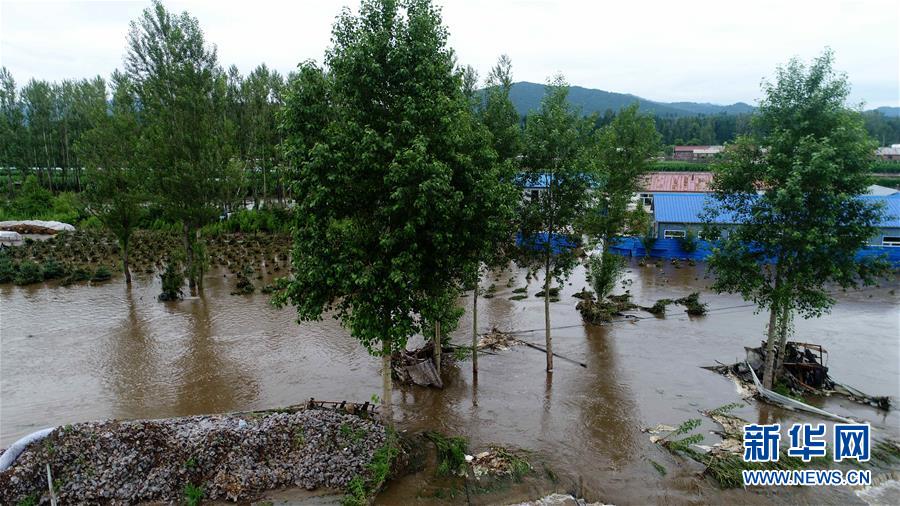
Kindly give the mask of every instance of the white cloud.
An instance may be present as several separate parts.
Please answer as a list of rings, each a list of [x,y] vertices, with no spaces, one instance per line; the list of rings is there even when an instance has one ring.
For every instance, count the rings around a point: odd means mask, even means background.
[[[868,106],[900,105],[900,2],[896,0],[792,2],[766,0],[750,2],[699,1],[687,2],[633,0],[626,2],[515,0],[440,0],[459,62],[473,65],[483,77],[502,52],[512,56],[515,79],[542,82],[557,71],[563,72],[572,84],[629,93],[660,101],[754,102],[759,96],[759,82],[794,55],[807,59],[819,54],[826,45],[835,49],[837,68],[847,72],[853,85],[852,101],[865,101]],[[113,1],[29,2],[4,0],[0,5],[0,60],[20,82],[33,77],[53,80],[108,74],[122,62],[128,25],[149,2]],[[165,2],[170,10],[188,10],[199,19],[209,41],[217,45],[222,65],[236,64],[244,73],[263,62],[285,73],[307,58],[320,59],[330,40],[330,26],[343,5],[357,6],[356,0],[282,2],[270,0],[228,2],[205,0],[177,0]]]

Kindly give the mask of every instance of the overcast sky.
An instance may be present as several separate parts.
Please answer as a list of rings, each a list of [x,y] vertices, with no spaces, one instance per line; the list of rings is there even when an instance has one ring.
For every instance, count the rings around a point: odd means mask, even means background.
[[[483,79],[498,56],[506,52],[513,61],[514,79],[544,83],[549,75],[562,71],[571,84],[637,95],[657,101],[757,102],[760,80],[773,74],[774,68],[795,55],[808,60],[830,45],[836,53],[836,67],[848,74],[853,87],[852,102],[864,101],[867,107],[900,106],[900,0],[834,1],[656,1],[442,0],[443,16],[460,62],[474,66]],[[123,1],[73,1],[57,2],[0,0],[0,64],[7,67],[20,84],[33,77],[51,80],[108,75],[122,63],[128,26],[150,2]],[[170,0],[164,3],[172,10],[187,10],[198,18],[209,42],[216,44],[222,65],[236,64],[245,74],[262,61],[285,74],[306,58],[320,60],[329,42],[332,22],[342,6],[356,7],[359,0],[275,1]]]

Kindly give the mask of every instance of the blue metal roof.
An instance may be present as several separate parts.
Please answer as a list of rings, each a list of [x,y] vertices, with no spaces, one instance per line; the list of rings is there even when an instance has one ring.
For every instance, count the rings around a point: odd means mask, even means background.
[[[718,203],[710,194],[700,193],[653,193],[654,218],[656,222],[665,223],[703,223],[703,214],[707,206],[715,207]],[[729,213],[719,215],[715,222],[722,224],[730,224],[734,223]]]
[[[884,217],[882,222],[879,226],[883,228],[900,228],[900,193],[887,196],[862,196],[861,198],[867,201],[874,202],[881,202],[885,205],[883,207]]]
[[[678,194],[666,193],[653,193],[654,217],[657,223],[703,223],[703,214],[707,206],[715,207],[717,202],[712,195],[700,193],[682,193]],[[900,193],[889,196],[860,196],[860,198],[870,202],[884,202],[885,218],[879,226],[883,228],[895,228],[900,227]],[[714,223],[731,224],[735,223],[731,213],[721,213]]]

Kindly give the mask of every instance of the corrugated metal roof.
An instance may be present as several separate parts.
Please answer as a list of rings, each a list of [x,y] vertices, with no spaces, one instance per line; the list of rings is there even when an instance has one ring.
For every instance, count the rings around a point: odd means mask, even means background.
[[[644,192],[707,192],[711,191],[710,186],[713,179],[713,172],[650,172],[645,175],[642,186]]]
[[[653,198],[654,217],[656,222],[671,223],[703,223],[702,217],[707,205],[716,206],[716,200],[708,194],[700,193],[680,193],[676,194],[666,193],[654,193]],[[716,223],[728,224],[733,223],[730,216],[719,216]]]
[[[702,217],[708,205],[713,208],[717,202],[710,194],[694,193],[684,193],[676,194],[658,193],[653,195],[654,218],[656,222],[667,223],[703,223]],[[879,226],[883,228],[900,228],[900,193],[889,196],[876,196],[868,195],[858,197],[867,201],[884,203],[885,216]],[[717,217],[715,223],[726,224],[732,224],[736,222],[730,213],[723,213]]]
[[[885,203],[883,208],[885,215],[883,221],[879,226],[885,228],[900,228],[900,194],[893,194],[895,195],[883,196],[865,196],[859,197],[868,201],[881,202]]]

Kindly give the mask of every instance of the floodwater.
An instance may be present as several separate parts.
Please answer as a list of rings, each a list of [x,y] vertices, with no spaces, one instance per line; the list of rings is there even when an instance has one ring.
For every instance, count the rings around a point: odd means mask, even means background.
[[[523,449],[558,476],[555,489],[614,504],[741,502],[745,503],[864,503],[852,490],[791,487],[773,491],[721,491],[709,481],[696,476],[700,466],[675,458],[651,443],[641,428],[702,418],[698,411],[742,400],[732,381],[700,367],[740,359],[745,346],[759,345],[767,319],[737,297],[707,293],[703,267],[640,267],[632,263],[620,293],[628,288],[637,304],[650,305],[659,298],[676,298],[701,289],[701,301],[709,302],[710,315],[691,318],[672,305],[668,316],[591,328],[582,324],[571,295],[585,285],[583,269],[576,270],[551,309],[555,352],[587,365],[586,369],[557,357],[552,377],[545,374],[543,353],[524,346],[480,357],[476,383],[468,360],[448,369],[443,390],[406,387],[394,389],[395,414],[402,429],[433,429],[467,436],[476,450],[493,443]],[[172,303],[157,303],[158,280],[139,277],[129,291],[119,277],[100,286],[40,287],[0,286],[0,447],[42,427],[105,418],[150,418],[269,408],[299,403],[308,399],[365,401],[380,393],[379,359],[370,357],[334,319],[297,324],[293,310],[271,308],[265,295],[231,296],[233,279],[218,272],[207,277],[205,296]],[[896,279],[882,286],[840,295],[831,314],[812,320],[797,319],[794,340],[821,343],[830,353],[828,364],[835,379],[871,394],[900,397],[900,284]],[[515,277],[514,286],[525,286],[525,271],[513,271],[482,281],[498,287],[494,299],[479,298],[479,329],[521,330],[520,338],[543,344],[543,300],[533,296],[540,283],[532,280],[528,300],[510,301],[509,277]],[[827,410],[873,423],[875,438],[900,438],[900,416],[833,397],[815,402]],[[424,471],[393,482],[379,497],[378,503],[438,502],[430,497],[436,485]],[[750,421],[802,421],[814,419],[752,401],[733,412]],[[463,344],[471,342],[470,297],[459,298],[467,311],[452,339]],[[521,499],[522,490],[481,498],[481,502]],[[536,497],[551,491],[547,482],[535,482],[524,493]],[[716,440],[713,423],[705,419],[701,428],[709,445]],[[667,468],[665,477],[654,469],[653,461]]]

